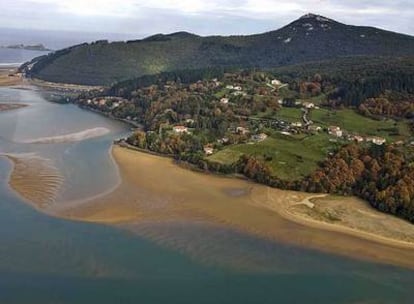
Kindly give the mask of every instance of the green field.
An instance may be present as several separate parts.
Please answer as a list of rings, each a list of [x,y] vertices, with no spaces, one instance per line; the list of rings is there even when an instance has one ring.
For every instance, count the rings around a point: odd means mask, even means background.
[[[277,111],[276,118],[290,122],[301,122],[302,120],[302,110],[299,108],[286,107],[282,107],[281,109]]]
[[[282,179],[289,180],[295,180],[307,175],[317,168],[317,163],[322,160],[327,156],[329,151],[333,150],[337,144],[329,141],[328,135],[324,134],[302,137],[301,139],[287,136],[279,135],[269,138],[264,141],[259,143],[234,145],[226,148],[209,157],[209,160],[227,164],[235,162],[243,154],[252,155],[266,162],[270,167],[274,175]]]
[[[375,120],[362,116],[351,109],[347,109],[336,111],[331,111],[324,109],[320,109],[316,110],[313,110],[310,117],[315,123],[323,126],[336,125],[349,132],[362,135],[379,136],[386,138],[389,142],[405,138],[410,135],[409,127],[405,121],[400,121],[398,122],[390,119],[382,120]]]
[[[386,138],[388,142],[393,141],[400,140],[410,136],[410,132],[408,124],[404,121],[395,121],[391,119],[381,120],[375,120],[361,115],[351,109],[347,109],[335,111],[324,109],[313,109],[310,115],[311,120],[317,125],[324,127],[335,125],[340,127],[344,130],[354,134],[358,134],[368,136],[380,136]],[[301,121],[302,112],[300,108],[294,108],[284,107],[277,112],[276,117],[291,122]]]
[[[333,150],[337,146],[345,143],[345,141],[333,142],[333,138],[324,132],[314,135],[306,135],[286,136],[282,135],[277,132],[266,132],[273,133],[271,137],[260,143],[252,143],[229,146],[209,157],[209,160],[225,164],[233,163],[238,160],[241,155],[252,155],[266,162],[271,169],[273,174],[281,179],[290,180],[298,179],[309,174],[317,168],[317,163],[325,159],[329,152]],[[390,142],[406,138],[410,136],[410,131],[408,125],[405,121],[384,120],[378,121],[360,115],[353,110],[349,109],[334,111],[323,109],[314,109],[311,114],[311,118],[315,124],[326,128],[330,125],[336,125],[353,134],[382,136]],[[302,110],[298,108],[291,108],[285,107],[277,112],[276,117],[290,122],[301,121]]]

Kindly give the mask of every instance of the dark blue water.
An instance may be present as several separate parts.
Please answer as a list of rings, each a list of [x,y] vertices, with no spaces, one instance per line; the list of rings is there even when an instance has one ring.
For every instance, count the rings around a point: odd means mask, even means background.
[[[7,181],[11,169],[10,164],[5,158],[0,158],[0,303],[221,303],[411,303],[414,296],[414,272],[400,268],[357,261],[302,248],[268,241],[225,228],[208,226],[202,223],[177,225],[172,223],[162,227],[148,225],[137,226],[143,233],[134,234],[123,230],[101,225],[66,221],[49,217],[34,210],[8,188]],[[64,106],[47,103],[37,92],[0,89],[0,101],[12,101],[30,103],[31,107],[11,112],[0,113],[0,151],[33,152],[52,160],[64,174],[71,186],[62,190],[61,197],[75,199],[94,194],[116,182],[116,178],[106,178],[113,175],[114,168],[107,152],[112,138],[126,132],[123,126],[72,106]],[[94,126],[108,127],[112,132],[105,136],[81,142],[50,145],[34,145],[18,143],[23,139],[42,136],[58,135],[65,131],[73,132]],[[159,242],[150,235],[168,238],[168,242]],[[82,182],[77,182],[78,176],[83,176]]]

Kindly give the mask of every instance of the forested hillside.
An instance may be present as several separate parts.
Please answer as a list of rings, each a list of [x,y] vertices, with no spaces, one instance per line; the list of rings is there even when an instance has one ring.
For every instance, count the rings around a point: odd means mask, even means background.
[[[172,156],[178,160],[185,161],[202,170],[231,174],[235,173],[242,174],[251,179],[274,187],[312,192],[324,192],[345,195],[356,195],[367,200],[376,208],[399,216],[414,222],[413,150],[414,146],[413,126],[414,120],[414,57],[349,57],[264,70],[255,69],[213,68],[173,71],[139,77],[120,82],[105,90],[85,92],[77,101],[80,106],[140,125],[142,129],[133,133],[124,143],[141,149]]]
[[[114,42],[100,41],[89,44],[83,44],[52,53],[39,59],[33,66],[24,66],[27,75],[49,81],[93,85],[110,85],[116,82],[144,75],[161,73],[160,72],[211,67],[268,68],[312,61],[317,61],[345,56],[369,55],[400,56],[414,55],[414,37],[386,31],[370,27],[362,27],[346,25],[321,16],[306,15],[278,30],[256,35],[223,37],[219,36],[202,37],[188,33],[182,32],[166,35],[159,34],[145,39],[123,42]]]

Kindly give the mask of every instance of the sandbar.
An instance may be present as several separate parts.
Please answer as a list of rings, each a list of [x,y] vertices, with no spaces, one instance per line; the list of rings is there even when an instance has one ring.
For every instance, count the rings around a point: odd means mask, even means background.
[[[111,150],[114,158],[119,167],[122,182],[114,191],[104,196],[72,206],[63,204],[56,204],[48,211],[56,216],[78,221],[83,221],[114,225],[124,227],[141,222],[198,221],[230,228],[263,238],[360,259],[414,268],[414,226],[390,215],[380,214],[356,199],[350,207],[353,211],[341,220],[329,218],[322,220],[308,214],[309,210],[313,210],[320,200],[333,200],[337,202],[343,198],[274,189],[245,180],[195,172],[183,168],[177,165],[170,159],[115,146]],[[354,212],[358,212],[360,224],[369,220],[369,224],[352,227],[348,225],[349,218]],[[388,223],[392,223],[393,228],[383,233]],[[324,213],[316,208],[315,213]],[[398,230],[405,231],[399,235]],[[328,208],[338,208],[334,205]],[[375,231],[377,226],[382,228]],[[381,220],[377,221],[379,215]]]

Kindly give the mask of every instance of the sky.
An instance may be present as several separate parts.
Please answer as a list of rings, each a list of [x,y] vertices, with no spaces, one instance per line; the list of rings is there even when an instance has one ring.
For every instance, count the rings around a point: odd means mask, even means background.
[[[347,24],[376,26],[385,29],[414,35],[414,0],[342,0],[239,0],[147,0],[0,0],[0,28],[8,28],[28,30],[47,30],[92,33],[110,33],[139,38],[156,33],[167,33],[184,30],[201,35],[221,34],[220,35],[257,33],[277,29],[309,12],[325,16]]]

